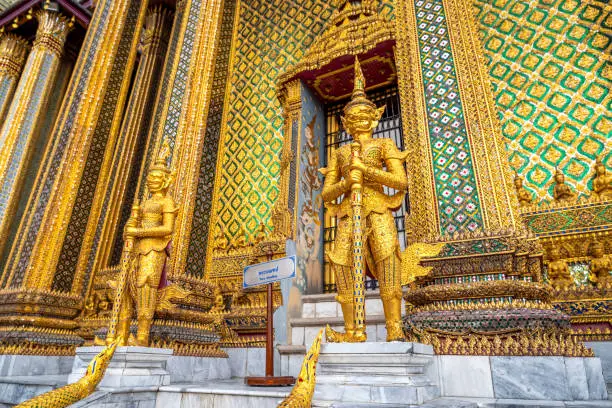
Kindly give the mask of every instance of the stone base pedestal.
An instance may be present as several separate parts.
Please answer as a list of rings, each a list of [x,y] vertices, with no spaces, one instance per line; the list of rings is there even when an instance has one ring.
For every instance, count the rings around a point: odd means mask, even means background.
[[[121,388],[146,387],[168,385],[170,381],[170,375],[166,368],[167,361],[173,354],[173,349],[166,349],[139,347],[118,347],[98,388]],[[83,347],[77,348],[72,371],[68,379],[69,383],[78,381],[85,373],[89,363],[104,347],[96,347]]]
[[[463,356],[441,355],[435,357],[436,364],[435,368],[438,373],[442,396],[458,398],[493,398],[503,400],[593,401],[606,400],[608,396],[599,358],[591,358],[507,356]]]
[[[433,363],[433,350],[431,346],[415,343],[335,343],[337,344],[322,344],[317,372],[317,382],[314,398],[318,403],[338,402],[356,404],[368,403],[405,405],[420,404],[440,396],[439,388],[429,375],[429,368]]]

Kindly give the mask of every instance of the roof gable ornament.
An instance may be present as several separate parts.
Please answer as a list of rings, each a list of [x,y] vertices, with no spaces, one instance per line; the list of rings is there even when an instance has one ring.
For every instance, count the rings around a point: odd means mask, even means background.
[[[279,85],[283,85],[305,71],[312,71],[320,69],[340,57],[350,55],[350,56],[362,54],[372,50],[381,43],[395,39],[394,25],[378,13],[377,0],[336,0],[337,8],[333,13],[326,29],[315,41],[299,62],[279,77]]]

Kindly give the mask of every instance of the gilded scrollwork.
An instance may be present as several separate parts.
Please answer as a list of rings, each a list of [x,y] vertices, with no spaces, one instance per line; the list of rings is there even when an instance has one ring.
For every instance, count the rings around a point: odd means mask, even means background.
[[[562,331],[551,329],[519,330],[505,330],[491,333],[474,331],[458,332],[451,332],[432,329],[420,330],[412,328],[407,334],[410,341],[416,341],[432,345],[436,354],[449,355],[522,356],[556,356],[579,357],[593,357],[593,351],[587,348],[568,330]]]

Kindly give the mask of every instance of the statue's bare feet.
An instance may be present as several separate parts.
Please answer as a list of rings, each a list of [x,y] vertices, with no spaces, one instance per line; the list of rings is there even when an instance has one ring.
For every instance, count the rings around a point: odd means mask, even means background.
[[[327,342],[331,343],[335,343],[350,342],[348,343],[364,342],[367,340],[367,336],[365,332],[348,332],[344,333],[333,330],[328,324],[325,330],[326,338]]]
[[[387,332],[387,342],[393,342],[397,341],[401,342],[406,341],[405,336],[401,322],[389,322],[386,324]]]

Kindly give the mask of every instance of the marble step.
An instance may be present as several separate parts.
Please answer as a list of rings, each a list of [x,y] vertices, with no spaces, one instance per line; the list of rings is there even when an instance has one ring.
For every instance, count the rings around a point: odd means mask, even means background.
[[[342,316],[340,304],[335,301],[336,293],[325,293],[327,294],[306,295],[302,296],[302,318],[310,318],[333,317]],[[365,307],[366,311],[366,315],[383,315],[383,308],[379,290],[366,291],[366,303]],[[403,302],[402,303],[402,315],[405,310]]]
[[[362,404],[348,403],[322,403],[317,401],[313,401],[312,408],[417,408],[415,407],[424,408],[478,408],[478,404],[474,402],[447,398],[439,398],[420,405],[412,405],[406,404],[402,405],[392,404],[386,404],[366,403]]]
[[[517,408],[612,408],[612,402],[608,401],[553,401],[531,400],[491,399],[460,399],[443,397],[418,405],[377,404],[332,403],[323,403],[313,400],[312,408],[417,408]]]

